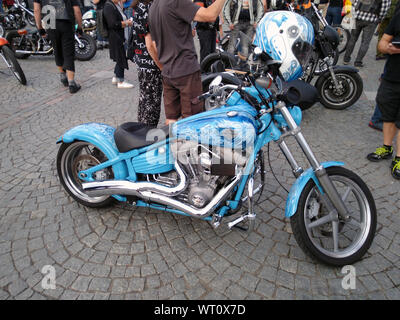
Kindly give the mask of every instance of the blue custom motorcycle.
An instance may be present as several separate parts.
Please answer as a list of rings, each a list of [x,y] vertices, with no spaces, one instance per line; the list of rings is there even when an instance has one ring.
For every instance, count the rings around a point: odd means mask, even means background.
[[[306,253],[324,263],[335,265],[352,264],[363,256],[373,241],[377,220],[374,200],[366,184],[354,173],[342,167],[344,162],[319,162],[302,134],[299,126],[301,121],[301,109],[295,105],[314,102],[319,98],[315,88],[302,81],[286,82],[281,70],[282,63],[272,59],[261,44],[254,52],[257,69],[249,87],[233,84],[221,85],[221,77],[217,77],[210,85],[210,90],[199,98],[206,99],[211,96],[224,102],[222,106],[178,121],[169,128],[158,129],[134,122],[125,123],[116,128],[104,124],[92,123],[80,125],[66,132],[57,142],[61,144],[57,157],[57,170],[62,185],[75,200],[89,207],[103,207],[116,200],[137,206],[151,208],[210,221],[216,229],[226,217],[238,212],[243,203],[247,203],[247,211],[228,223],[228,227],[247,225],[251,229],[257,216],[254,210],[255,195],[262,192],[265,181],[262,147],[273,141],[277,143],[288,161],[296,178],[287,198],[285,216],[290,218],[293,233],[299,245]],[[305,171],[299,166],[285,141],[288,136],[294,137],[312,166]],[[306,62],[307,50],[312,49],[303,38],[299,37],[295,43],[294,55],[301,64]],[[304,51],[297,50],[300,43]],[[275,89],[269,88],[272,80]]]

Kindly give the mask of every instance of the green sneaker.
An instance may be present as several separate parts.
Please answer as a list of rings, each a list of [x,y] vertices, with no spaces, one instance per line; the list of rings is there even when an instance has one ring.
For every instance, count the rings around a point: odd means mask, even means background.
[[[393,149],[393,147],[388,148],[384,146],[382,147],[378,147],[374,153],[371,153],[367,155],[367,159],[374,162],[378,162],[384,159],[388,159],[392,157]]]
[[[391,165],[391,171],[392,175],[395,179],[399,179],[400,181],[400,158],[394,158]]]

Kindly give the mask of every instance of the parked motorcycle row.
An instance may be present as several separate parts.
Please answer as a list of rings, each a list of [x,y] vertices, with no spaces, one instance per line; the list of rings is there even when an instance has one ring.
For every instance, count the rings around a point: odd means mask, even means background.
[[[20,59],[25,59],[32,55],[43,56],[53,54],[53,48],[50,40],[40,36],[36,28],[33,11],[27,7],[26,3],[19,0],[15,0],[14,5],[5,13],[0,15],[0,43],[3,54],[1,55],[6,62],[7,66],[22,84],[26,85],[26,78],[18,62],[15,58]],[[95,55],[97,50],[95,38],[96,32],[96,21],[95,10],[90,10],[82,16],[82,25],[84,33],[81,35],[75,34],[75,59],[82,61],[86,61],[92,59]],[[23,29],[28,25],[34,28]]]
[[[56,160],[58,176],[63,187],[74,200],[88,207],[105,207],[116,201],[133,206],[156,209],[168,213],[179,214],[208,221],[214,229],[226,223],[228,228],[238,227],[251,232],[256,223],[255,206],[267,183],[263,147],[274,141],[285,156],[296,180],[287,196],[285,215],[290,221],[294,237],[305,253],[323,263],[338,266],[351,264],[362,258],[374,239],[377,221],[375,202],[368,187],[358,175],[343,167],[345,163],[333,161],[320,163],[301,131],[302,111],[317,102],[322,91],[334,91],[327,82],[347,89],[345,82],[358,73],[354,70],[333,66],[327,62],[337,47],[338,37],[327,25],[321,31],[305,17],[290,11],[274,11],[266,14],[258,26],[246,70],[233,73],[225,72],[226,67],[221,59],[212,62],[212,69],[217,72],[204,75],[203,83],[207,90],[198,99],[206,101],[208,108],[205,112],[182,119],[168,127],[158,129],[134,122],[127,122],[115,128],[106,124],[90,123],[79,125],[67,131],[57,141],[60,145]],[[301,167],[285,141],[286,137],[294,137],[310,164],[308,169]],[[320,86],[312,86],[307,78],[308,65],[313,76],[316,71],[316,62],[321,60],[326,64],[320,70]],[[272,34],[264,30],[273,30],[285,43],[279,50],[271,40]],[[279,60],[278,56],[281,48],[288,48],[287,55],[294,58]]]

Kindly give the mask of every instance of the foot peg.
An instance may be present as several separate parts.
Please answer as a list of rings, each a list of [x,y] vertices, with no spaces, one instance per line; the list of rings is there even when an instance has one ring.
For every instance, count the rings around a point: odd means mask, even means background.
[[[250,213],[243,215],[236,219],[228,223],[228,228],[231,229],[234,227],[236,227],[245,231],[250,230],[254,227],[254,223],[256,216],[256,214],[248,214]],[[237,226],[238,223],[249,221],[249,225],[247,229],[243,227]]]

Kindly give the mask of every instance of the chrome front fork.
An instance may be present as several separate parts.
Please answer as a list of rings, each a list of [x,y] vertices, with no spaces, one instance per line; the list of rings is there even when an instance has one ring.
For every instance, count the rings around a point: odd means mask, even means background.
[[[306,156],[322,188],[321,197],[324,202],[328,207],[329,211],[336,209],[340,217],[345,220],[349,219],[349,213],[343,201],[326,172],[325,168],[320,163],[315,156],[306,140],[301,132],[301,130],[294,120],[284,102],[278,102],[276,108],[280,110],[288,125],[289,129],[277,143],[284,154],[290,165],[293,173],[296,178],[300,176],[303,170],[297,163],[283,139],[285,137],[289,135],[293,136]]]

